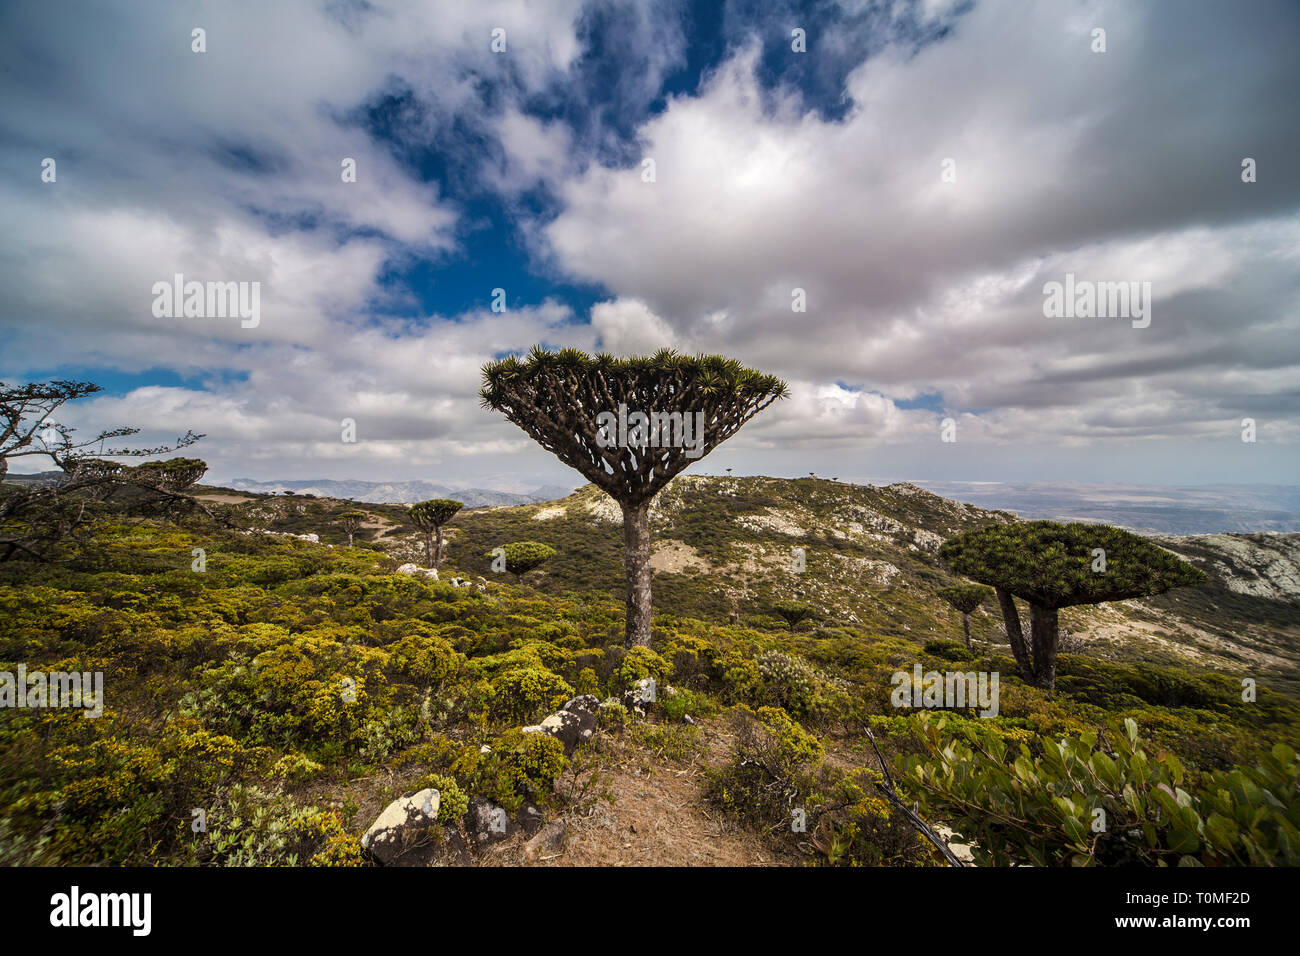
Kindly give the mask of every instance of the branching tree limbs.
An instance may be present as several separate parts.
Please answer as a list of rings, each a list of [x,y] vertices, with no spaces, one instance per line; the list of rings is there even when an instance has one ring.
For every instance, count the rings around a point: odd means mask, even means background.
[[[106,442],[140,433],[139,429],[126,427],[105,430],[88,439],[77,439],[74,429],[50,420],[51,415],[66,403],[102,391],[93,383],[58,380],[10,387],[0,382],[0,483],[8,476],[10,459],[32,456],[46,456],[64,475],[59,482],[16,486],[9,482],[0,489],[0,562],[20,555],[47,561],[49,546],[73,534],[86,522],[91,504],[105,501],[123,487],[140,490],[142,501],[154,508],[168,510],[201,508],[184,491],[202,476],[207,466],[199,459],[179,458],[132,468],[105,459],[149,457],[192,445],[204,436],[188,432],[173,444],[150,448],[106,447]]]
[[[773,611],[786,622],[793,633],[800,622],[813,615],[815,609],[810,605],[802,602],[786,600],[776,602],[773,606]]]
[[[97,458],[144,457],[167,453],[195,443],[204,436],[188,432],[173,444],[151,448],[104,447],[104,442],[137,434],[141,429],[124,427],[102,431],[88,439],[75,438],[75,429],[50,421],[50,416],[65,403],[100,392],[102,388],[92,383],[57,380],[46,383],[33,383],[12,387],[0,382],[0,481],[4,480],[11,459],[28,456],[45,456],[66,473],[74,468],[93,446]]]
[[[672,478],[738,431],[746,422],[788,393],[786,383],[721,356],[688,357],[665,349],[653,356],[622,359],[606,354],[592,356],[573,348],[553,352],[537,347],[523,360],[512,356],[483,367],[482,406],[500,412],[541,445],[616,500],[623,511],[627,589],[627,644],[649,645],[651,612],[649,502]],[[691,441],[661,441],[662,431],[638,441],[611,442],[602,417],[628,411],[675,421],[679,438],[684,438],[683,426],[692,430]]]
[[[942,544],[939,554],[954,571],[994,588],[1004,618],[1008,639],[1024,680],[1048,690],[1054,687],[1059,634],[1058,617],[1059,608],[1157,595],[1175,588],[1198,584],[1205,575],[1187,562],[1132,533],[1104,525],[1034,521],[994,525],[962,534]],[[1015,597],[1029,605],[1029,637],[1027,641]]]
[[[348,538],[348,548],[353,547],[354,535],[360,528],[367,516],[363,511],[350,510],[339,513],[338,518],[341,527]]]
[[[409,509],[408,516],[411,521],[421,532],[425,538],[426,558],[429,567],[438,569],[442,558],[443,542],[442,528],[463,506],[462,502],[449,499],[432,499],[415,504]]]

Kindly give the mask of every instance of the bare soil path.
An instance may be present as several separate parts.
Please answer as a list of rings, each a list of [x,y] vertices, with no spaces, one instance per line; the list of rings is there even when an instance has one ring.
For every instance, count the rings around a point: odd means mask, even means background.
[[[665,762],[623,741],[610,741],[603,769],[603,788],[613,796],[613,801],[599,800],[587,814],[570,813],[563,818],[567,828],[563,847],[554,853],[541,855],[533,865],[559,866],[786,866],[795,861],[776,855],[760,836],[740,829],[704,801],[703,788],[706,768],[724,763],[732,740],[720,724],[706,724],[702,728],[700,750],[686,763]],[[523,865],[522,839],[515,838],[487,853],[483,865]]]

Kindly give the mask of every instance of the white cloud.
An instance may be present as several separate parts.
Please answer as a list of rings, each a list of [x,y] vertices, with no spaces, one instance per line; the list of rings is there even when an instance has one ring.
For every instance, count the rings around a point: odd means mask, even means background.
[[[75,366],[135,372],[164,367],[207,387],[150,386],[68,410],[83,427],[136,423],[161,438],[192,428],[210,434],[201,451],[227,476],[256,461],[263,478],[310,472],[394,475],[566,475],[516,429],[477,407],[479,367],[495,355],[541,342],[632,354],[667,347],[725,353],[789,379],[793,393],[725,446],[748,462],[850,460],[859,448],[934,456],[941,413],[958,419],[959,446],[938,452],[961,464],[967,446],[1055,448],[1106,448],[1110,442],[1206,441],[1236,434],[1242,416],[1259,418],[1261,442],[1295,442],[1300,309],[1297,132],[1286,98],[1297,83],[1293,24],[1265,9],[1250,19],[1204,7],[977,3],[939,43],[886,45],[848,75],[852,106],[841,122],[808,111],[794,92],[762,88],[757,45],[740,46],[696,96],[680,95],[628,135],[597,111],[559,111],[543,122],[523,109],[530,96],[592,93],[579,35],[593,13],[577,3],[303,3],[165,9],[138,19],[87,3],[57,32],[43,4],[15,4],[8,17],[15,88],[0,123],[4,375]],[[482,140],[481,175],[508,205],[539,185],[554,191],[560,214],[517,223],[535,265],[604,286],[611,294],[583,317],[556,300],[506,313],[428,314],[382,277],[393,264],[452,262],[471,223],[464,198],[425,181],[369,133],[364,108],[392,97],[394,148],[433,153],[456,118]],[[669,10],[632,4],[608,35],[627,55],[614,106],[642,110],[683,57],[684,29]],[[1043,319],[1041,285],[1066,273],[1109,281],[1151,281],[1156,300],[1152,328]],[[261,281],[261,325],[152,318],[151,285],[180,271],[190,278]],[[656,182],[610,157],[639,148],[656,162]],[[808,57],[852,47],[848,39],[812,32]],[[1236,171],[1242,155],[1260,159],[1260,183],[1242,185]],[[945,23],[958,6],[927,1],[920,18]],[[37,180],[43,155],[59,157],[57,188]],[[1090,24],[1108,27],[1109,53],[1089,52]],[[196,15],[208,31],[208,54],[188,51]],[[361,444],[338,441],[340,418],[357,418]],[[502,80],[500,102],[486,111],[481,86]],[[508,56],[488,50],[495,26],[507,29]],[[358,183],[340,182],[342,158],[358,160]],[[941,182],[940,162],[956,159],[957,182]],[[793,288],[806,290],[808,312],[791,312]]]
[[[668,323],[639,300],[620,299],[598,303],[591,309],[591,325],[600,338],[600,349],[617,355],[649,354],[674,345],[674,336]]]

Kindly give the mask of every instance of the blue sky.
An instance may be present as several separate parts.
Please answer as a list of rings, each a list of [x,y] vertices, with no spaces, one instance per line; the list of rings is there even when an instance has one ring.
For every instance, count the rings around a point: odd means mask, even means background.
[[[492,2],[460,4],[292,0],[281,4],[179,2],[161,7],[15,2],[1,10],[0,196],[9,226],[0,238],[0,381],[81,377],[106,388],[63,416],[83,430],[136,424],[150,440],[196,429],[213,477],[429,479],[520,489],[576,477],[475,399],[482,362],[541,343],[631,354],[664,347],[729,354],[790,381],[792,394],[692,470],[982,481],[1294,482],[1300,436],[1300,143],[1292,98],[1299,85],[1300,8],[1288,3],[960,2]],[[1098,283],[1151,283],[1151,323],[1045,317],[1042,286],[1069,273]],[[179,272],[191,280],[260,282],[261,321],[155,317],[151,287]],[[340,441],[343,418],[357,422],[357,443]],[[1256,421],[1257,442],[1241,442],[1242,419]],[[357,182],[341,181],[343,159],[356,160]],[[42,182],[42,159],[56,160],[56,181]],[[1256,161],[1257,180],[1242,182],[1243,158]],[[957,441],[941,442],[943,419],[953,420]]]

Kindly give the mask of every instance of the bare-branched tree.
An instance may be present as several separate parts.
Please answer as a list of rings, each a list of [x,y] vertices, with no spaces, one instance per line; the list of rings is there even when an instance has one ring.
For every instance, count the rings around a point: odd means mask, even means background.
[[[148,448],[131,448],[107,444],[112,441],[139,433],[139,429],[126,427],[105,430],[86,440],[76,436],[75,430],[50,418],[64,404],[102,391],[94,383],[58,380],[14,386],[0,386],[0,562],[19,555],[48,561],[48,547],[76,532],[87,520],[89,505],[106,500],[124,486],[142,490],[145,500],[156,506],[195,505],[183,492],[207,470],[202,460],[180,458],[133,468],[106,459],[150,457],[192,445],[204,436],[188,432],[171,445]],[[59,481],[16,485],[6,481],[10,459],[43,455],[64,473]]]

